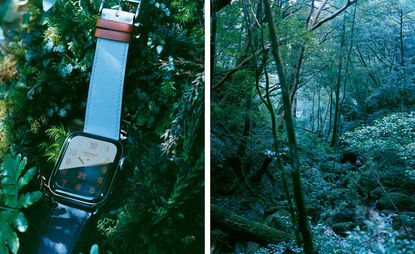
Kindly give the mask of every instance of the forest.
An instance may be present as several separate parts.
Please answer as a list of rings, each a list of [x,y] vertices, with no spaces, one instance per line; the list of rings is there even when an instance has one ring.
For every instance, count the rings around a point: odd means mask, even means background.
[[[204,92],[204,53],[203,2],[188,0],[142,1],[140,14],[136,17],[128,54],[125,76],[121,128],[124,137],[122,141],[126,164],[115,183],[110,198],[100,209],[99,217],[87,236],[91,239],[81,253],[202,253],[204,244]],[[88,90],[96,44],[94,35],[96,22],[100,15],[100,1],[54,0],[0,0],[0,253],[32,253],[49,209],[53,206],[48,188],[48,178],[57,159],[64,140],[70,132],[82,131],[83,127]],[[105,1],[105,8],[118,8],[120,0]],[[125,3],[122,9],[135,13],[136,4]],[[61,228],[62,235],[71,228]]]
[[[415,13],[415,1],[409,0],[211,0],[211,152],[211,223],[211,253],[319,253],[323,254],[338,253],[415,253]]]

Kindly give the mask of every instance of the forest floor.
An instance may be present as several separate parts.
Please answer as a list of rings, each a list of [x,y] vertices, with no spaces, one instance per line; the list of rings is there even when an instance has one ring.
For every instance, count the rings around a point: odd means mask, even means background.
[[[415,253],[414,237],[415,229],[415,186],[412,179],[407,175],[407,163],[397,155],[406,144],[397,139],[415,127],[398,120],[412,115],[405,113],[389,115],[348,133],[338,147],[330,147],[325,140],[312,133],[299,129],[297,135],[301,156],[302,182],[307,204],[307,209],[315,246],[319,253],[373,253]],[[275,158],[259,182],[252,182],[249,177],[242,179],[233,173],[233,165],[225,164],[212,169],[212,203],[252,221],[289,233],[293,232],[288,203],[281,188],[281,172],[277,172]],[[267,244],[257,240],[243,230],[224,231],[220,226],[216,227],[213,218],[212,244],[214,253],[303,253],[294,241]],[[392,124],[406,126],[405,130],[390,129],[388,134],[382,129],[385,122]],[[377,137],[377,132],[370,135],[363,133],[366,129],[383,131],[384,139]],[[291,187],[290,167],[287,163],[285,170]],[[354,146],[353,138],[360,140],[359,148]],[[380,147],[381,141],[391,142],[384,147]],[[378,139],[379,144],[370,139]],[[371,150],[364,152],[365,146]],[[405,139],[408,144],[413,142]],[[366,139],[358,135],[363,135]]]

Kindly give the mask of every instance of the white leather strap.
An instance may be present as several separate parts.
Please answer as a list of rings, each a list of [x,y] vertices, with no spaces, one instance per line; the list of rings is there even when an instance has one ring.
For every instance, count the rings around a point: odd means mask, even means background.
[[[124,78],[129,44],[126,42],[117,41],[102,38],[98,38],[96,47],[88,95],[84,128],[84,132],[110,138],[115,140],[119,139]],[[134,17],[133,13],[109,9],[103,9],[101,18],[108,20],[120,22],[128,24],[133,24]]]

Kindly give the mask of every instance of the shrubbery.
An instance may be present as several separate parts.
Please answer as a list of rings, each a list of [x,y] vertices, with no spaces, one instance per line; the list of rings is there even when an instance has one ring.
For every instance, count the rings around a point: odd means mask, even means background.
[[[203,48],[204,42],[202,1],[173,0],[162,3],[154,1],[143,1],[141,11],[130,47],[126,73],[122,121],[121,127],[129,137],[123,142],[126,159],[126,168],[111,200],[104,209],[103,220],[112,223],[100,223],[100,246],[117,253],[130,253],[134,245],[136,253],[182,252],[186,248],[197,251],[203,249],[203,206],[203,160],[204,156],[203,121],[204,83]],[[4,150],[29,156],[44,178],[48,176],[66,133],[82,129],[93,55],[95,50],[94,28],[100,1],[57,1],[44,13],[41,0],[29,1],[22,18],[21,27],[7,35],[9,41],[2,53],[0,79],[4,101],[2,109],[4,116],[2,145]],[[105,6],[115,6],[119,1],[107,1]],[[35,188],[39,188],[41,182],[37,181]]]
[[[346,144],[348,149],[364,157],[368,160],[379,165],[380,162],[390,165],[402,165],[402,170],[406,172],[408,176],[413,175],[413,169],[415,166],[415,113],[394,113],[375,121],[372,125],[363,126],[358,128],[353,131],[346,133],[342,136],[341,141]]]

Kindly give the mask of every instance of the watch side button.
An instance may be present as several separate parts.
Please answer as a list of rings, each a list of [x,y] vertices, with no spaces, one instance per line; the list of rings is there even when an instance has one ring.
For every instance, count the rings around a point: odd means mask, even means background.
[[[125,163],[125,157],[124,157],[120,159],[119,164],[119,169],[122,170],[123,170]]]

